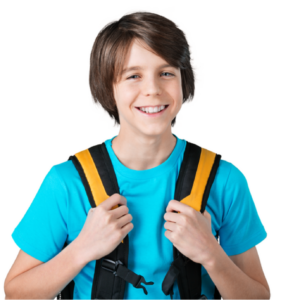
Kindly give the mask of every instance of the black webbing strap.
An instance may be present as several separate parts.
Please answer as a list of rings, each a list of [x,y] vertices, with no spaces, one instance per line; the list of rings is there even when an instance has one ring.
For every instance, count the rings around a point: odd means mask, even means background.
[[[143,288],[145,294],[147,295],[148,293],[145,287],[140,284],[143,283],[147,285],[152,285],[155,283],[153,282],[146,282],[143,276],[139,275],[138,275],[124,266],[123,264],[120,260],[116,261],[113,261],[109,259],[103,259],[102,264],[102,268],[113,273],[116,277],[117,276],[130,283],[136,288]]]
[[[149,285],[153,285],[155,282],[146,282],[143,276],[137,274],[127,268],[128,264],[129,240],[129,234],[124,239],[124,243],[120,243],[113,251],[101,259],[97,260],[96,263],[92,291],[91,299],[123,299],[125,288],[125,282],[131,283],[136,288],[142,288],[146,296],[148,293],[146,289],[142,284]],[[106,148],[105,143],[88,148],[90,152],[104,187],[108,195],[111,195],[115,193],[120,193],[116,176],[113,166]]]
[[[184,155],[177,182],[176,181],[175,198],[176,200],[180,201],[187,196],[190,195],[193,185],[197,170],[197,169],[201,154],[201,147],[189,142],[187,143]],[[177,278],[178,286],[181,298],[190,299],[198,299],[201,294],[202,279],[201,274],[201,264],[197,264],[188,258],[184,256],[186,261],[187,260],[191,262],[180,268],[180,273]],[[182,255],[173,245],[173,254],[174,260]]]
[[[163,281],[162,285],[162,289],[165,295],[169,295],[169,293],[172,300],[173,298],[173,293],[174,295],[173,289],[173,285],[179,274],[181,269],[189,262],[191,261],[179,252],[179,256],[172,262],[171,266],[168,271]]]
[[[173,288],[175,280],[177,279],[179,291],[181,298],[190,299],[207,299],[207,297],[201,293],[202,278],[201,273],[202,265],[194,262],[182,254],[173,245],[173,258],[174,260],[168,272],[167,273],[162,285],[162,289],[166,296],[170,294],[171,299],[173,299]],[[202,150],[199,146],[189,142],[187,143],[179,174],[176,184],[175,195],[176,200],[180,201],[191,193],[199,162]],[[218,168],[221,157],[220,155],[216,155],[204,192],[202,199],[202,204],[200,210],[201,214],[204,212],[212,185]]]

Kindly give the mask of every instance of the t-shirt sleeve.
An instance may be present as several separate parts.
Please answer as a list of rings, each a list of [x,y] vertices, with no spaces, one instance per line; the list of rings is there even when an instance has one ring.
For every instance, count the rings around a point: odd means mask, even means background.
[[[246,178],[240,170],[231,163],[231,169],[228,174],[227,182],[224,188],[223,198],[224,212],[222,224],[219,231],[220,240],[220,244],[227,255],[236,255],[244,252],[255,246],[266,238],[267,234],[258,214],[256,207],[251,194],[249,188]]]
[[[67,190],[57,171],[55,166],[53,166],[44,179],[36,195],[24,216],[12,233],[12,237],[16,244],[25,252],[35,258],[43,262],[46,262],[58,254],[62,249],[67,238],[67,217],[68,197]]]

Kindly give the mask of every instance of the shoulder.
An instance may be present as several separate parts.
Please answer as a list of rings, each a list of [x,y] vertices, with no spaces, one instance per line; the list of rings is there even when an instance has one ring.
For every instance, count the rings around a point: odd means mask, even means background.
[[[215,179],[219,184],[223,186],[223,188],[227,190],[237,186],[243,186],[247,185],[247,181],[245,176],[239,168],[232,163],[221,159],[219,165],[216,175]]]
[[[48,172],[45,177],[40,188],[41,192],[46,193],[49,198],[52,194],[53,199],[57,199],[58,202],[67,202],[68,197],[69,199],[70,190],[73,190],[76,185],[80,184],[80,180],[79,175],[72,161],[66,161],[61,163],[53,165]],[[66,199],[65,201],[61,201],[62,199]]]
[[[230,211],[234,210],[237,212],[243,209],[252,201],[253,201],[251,195],[246,178],[240,169],[232,163],[225,160],[220,160],[219,166],[211,189],[211,196],[212,200],[211,205],[214,205],[214,209],[218,210],[220,221],[219,219],[220,226]]]
[[[65,185],[74,180],[78,179],[79,177],[78,173],[72,161],[68,159],[68,161],[63,162],[52,166],[47,176],[52,180],[60,183],[63,185]]]
[[[72,161],[70,160],[68,160],[61,163],[56,164],[52,166],[53,171],[56,175],[65,176],[70,175],[74,175],[74,170],[76,173],[76,169]]]

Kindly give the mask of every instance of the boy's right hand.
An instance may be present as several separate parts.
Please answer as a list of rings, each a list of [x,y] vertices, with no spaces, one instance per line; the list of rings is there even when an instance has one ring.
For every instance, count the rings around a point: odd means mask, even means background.
[[[132,215],[128,213],[127,201],[125,197],[117,193],[115,193],[96,207],[90,210],[84,225],[79,235],[73,242],[80,251],[80,255],[85,261],[87,263],[93,260],[97,260],[112,252],[121,242],[133,228],[132,219]],[[120,204],[121,206],[114,209],[111,208]]]

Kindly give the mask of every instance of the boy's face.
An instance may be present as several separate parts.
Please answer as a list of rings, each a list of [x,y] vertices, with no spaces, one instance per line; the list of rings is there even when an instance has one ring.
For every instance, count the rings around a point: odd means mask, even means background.
[[[114,95],[120,119],[121,131],[125,131],[133,134],[155,136],[171,133],[171,122],[180,110],[182,103],[183,96],[182,91],[180,69],[174,67],[168,66],[166,61],[152,52],[141,46],[141,41],[134,41],[129,49],[124,64],[123,70],[133,67],[138,67],[138,69],[128,71],[122,74],[119,79],[118,83],[114,85]],[[137,107],[153,107],[167,105],[169,106],[159,113],[149,114],[139,110]]]

